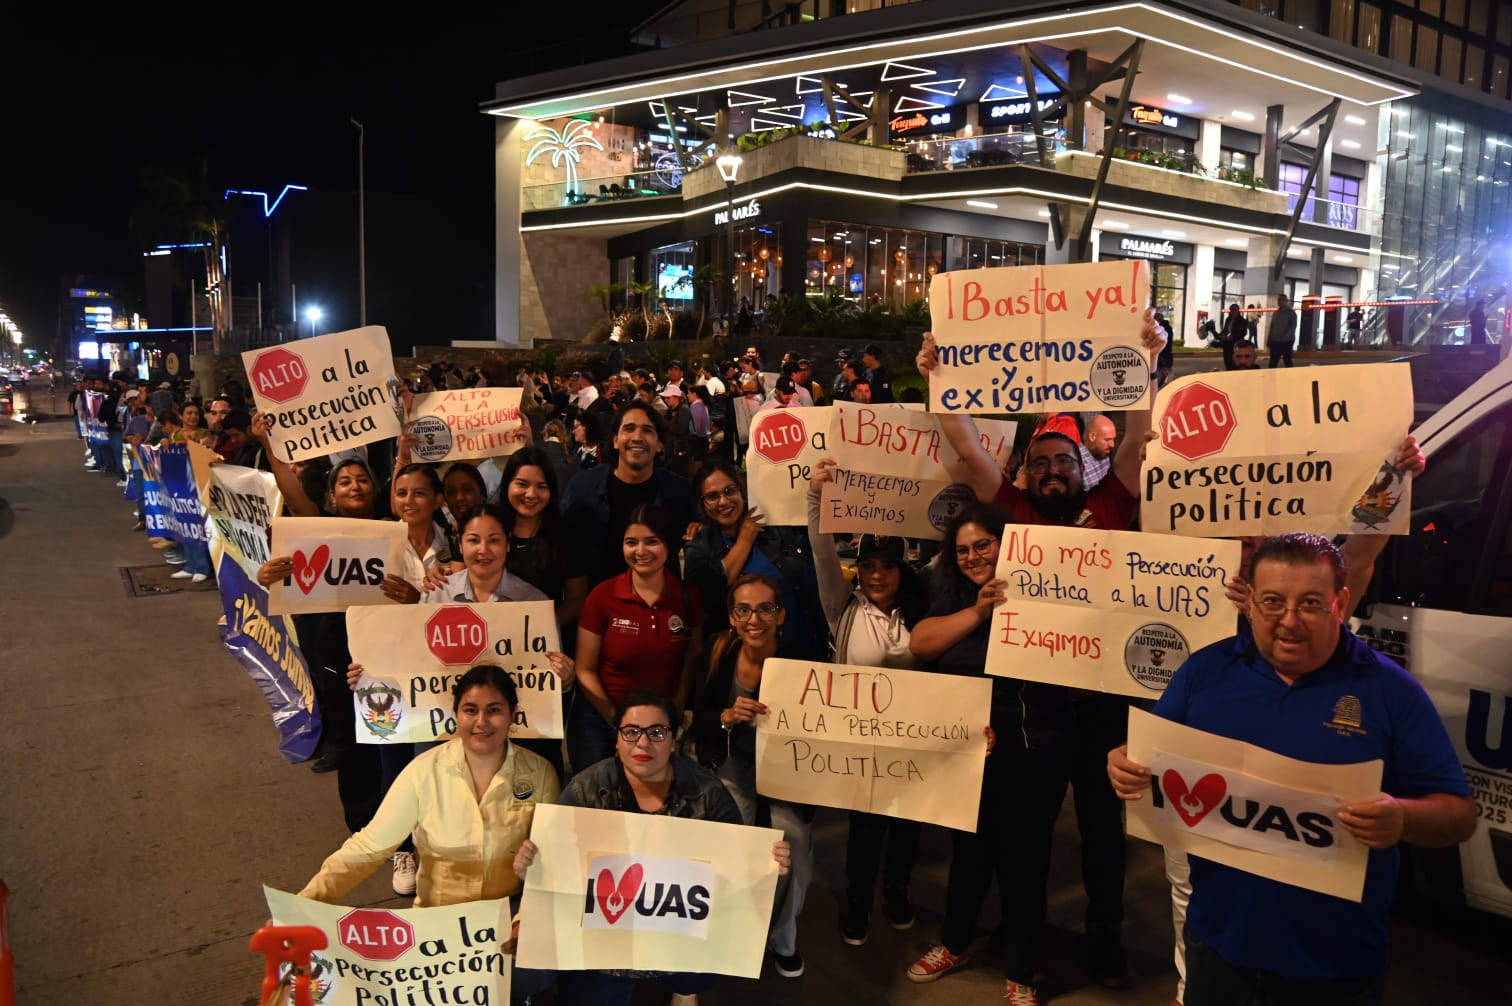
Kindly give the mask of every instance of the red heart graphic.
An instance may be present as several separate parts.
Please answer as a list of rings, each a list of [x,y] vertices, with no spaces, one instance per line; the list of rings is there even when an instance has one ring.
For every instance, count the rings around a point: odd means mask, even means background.
[[[330,556],[330,549],[328,545],[322,544],[307,558],[302,551],[296,550],[293,557],[294,581],[304,594],[308,595],[315,585],[328,564]]]
[[[607,869],[601,870],[595,886],[595,895],[600,909],[607,921],[612,925],[628,910],[641,887],[643,876],[643,866],[637,863],[627,868],[616,886],[611,871]]]
[[[1183,777],[1174,770],[1167,770],[1161,777],[1162,786],[1173,807],[1188,827],[1193,827],[1212,811],[1223,799],[1226,793],[1226,780],[1216,772],[1205,775],[1189,790]]]

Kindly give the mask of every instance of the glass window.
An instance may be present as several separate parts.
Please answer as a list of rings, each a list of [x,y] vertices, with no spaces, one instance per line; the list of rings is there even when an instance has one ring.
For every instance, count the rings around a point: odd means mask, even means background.
[[[1419,25],[1417,31],[1414,65],[1418,70],[1428,73],[1436,73],[1438,56],[1438,32],[1434,29]]]
[[[1484,83],[1484,68],[1485,52],[1480,46],[1470,45],[1466,47],[1464,68],[1462,80],[1466,86],[1476,90],[1481,90]]]
[[[1381,32],[1381,13],[1379,5],[1368,3],[1361,3],[1359,9],[1358,25],[1355,43],[1358,47],[1370,52],[1380,52],[1382,43]]]
[[[1286,163],[1281,163],[1280,168],[1279,190],[1288,194],[1288,210],[1295,209],[1297,197],[1303,194],[1303,187],[1308,169],[1301,165]],[[1310,192],[1307,195],[1307,206],[1303,209],[1302,220],[1314,220],[1314,194]]]
[[[1412,51],[1412,37],[1413,23],[1408,17],[1401,15],[1393,15],[1391,25],[1390,48],[1390,58],[1402,63],[1410,63]]]
[[[925,232],[814,220],[809,223],[809,247],[804,292],[811,297],[838,296],[862,305],[885,303],[898,310],[912,301],[927,300],[930,279],[941,269],[944,258],[944,236]],[[991,264],[1018,264],[1013,262],[995,262]]]
[[[1329,181],[1328,225],[1336,227],[1356,229],[1358,222],[1358,213],[1360,186],[1360,179],[1333,174]]]
[[[1319,0],[1286,0],[1285,7],[1285,20],[1290,24],[1303,29],[1314,31],[1322,31],[1322,12],[1325,4]]]
[[[736,292],[737,304],[741,298],[748,298],[754,310],[761,310],[768,296],[776,296],[781,288],[782,230],[780,222],[737,229],[735,233],[736,261]]]
[[[1457,82],[1461,81],[1461,66],[1462,44],[1458,38],[1445,34],[1442,39],[1440,58],[1440,75],[1449,80]]]
[[[1498,11],[1496,22],[1496,41],[1502,45],[1512,45],[1512,11],[1508,11],[1504,6]]]
[[[1444,0],[1443,20],[1452,25],[1461,27],[1465,26],[1465,0]]]
[[[1494,54],[1492,58],[1492,72],[1490,85],[1487,89],[1493,96],[1508,97],[1509,70],[1509,57],[1499,54]],[[1509,15],[1508,20],[1512,22],[1512,15]]]
[[[1349,44],[1354,43],[1354,26],[1355,0],[1332,0],[1329,28],[1331,38]]]
[[[1418,6],[1420,11],[1434,17],[1439,17],[1442,9],[1442,0],[1419,0]]]
[[[695,300],[692,281],[696,266],[696,243],[688,241],[652,249],[651,257],[652,273],[651,278],[656,284],[654,295],[658,300],[681,303]]]
[[[1474,35],[1483,35],[1487,32],[1489,23],[1489,10],[1490,0],[1470,0],[1469,10],[1470,14],[1469,20],[1466,25],[1467,29]]]

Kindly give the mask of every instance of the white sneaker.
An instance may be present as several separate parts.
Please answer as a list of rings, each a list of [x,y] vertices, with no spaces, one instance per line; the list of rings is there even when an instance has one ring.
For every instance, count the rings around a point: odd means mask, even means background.
[[[203,573],[196,573],[191,577],[191,581],[196,584],[204,582],[208,579],[208,575]]]
[[[171,574],[171,578],[178,579],[189,579],[193,574],[186,570],[179,570]]]
[[[409,897],[414,896],[416,892],[417,861],[414,853],[396,852],[393,858],[392,888],[397,895]]]

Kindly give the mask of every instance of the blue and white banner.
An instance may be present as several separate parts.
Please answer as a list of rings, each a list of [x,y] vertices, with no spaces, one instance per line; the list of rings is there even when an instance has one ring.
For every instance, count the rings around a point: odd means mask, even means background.
[[[170,444],[156,451],[162,485],[168,499],[169,507],[167,517],[170,536],[181,542],[205,543],[206,539],[205,516],[191,464],[188,445],[184,444]]]

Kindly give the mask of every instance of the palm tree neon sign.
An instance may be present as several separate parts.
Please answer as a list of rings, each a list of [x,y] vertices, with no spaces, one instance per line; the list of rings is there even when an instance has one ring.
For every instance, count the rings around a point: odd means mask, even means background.
[[[575,119],[566,123],[560,131],[547,126],[540,126],[525,136],[524,141],[533,144],[524,162],[528,166],[545,153],[550,152],[553,168],[565,164],[566,174],[566,191],[570,193],[576,191],[578,184],[577,165],[581,157],[579,150],[586,147],[603,151],[603,147],[592,134],[592,125],[585,120]]]

